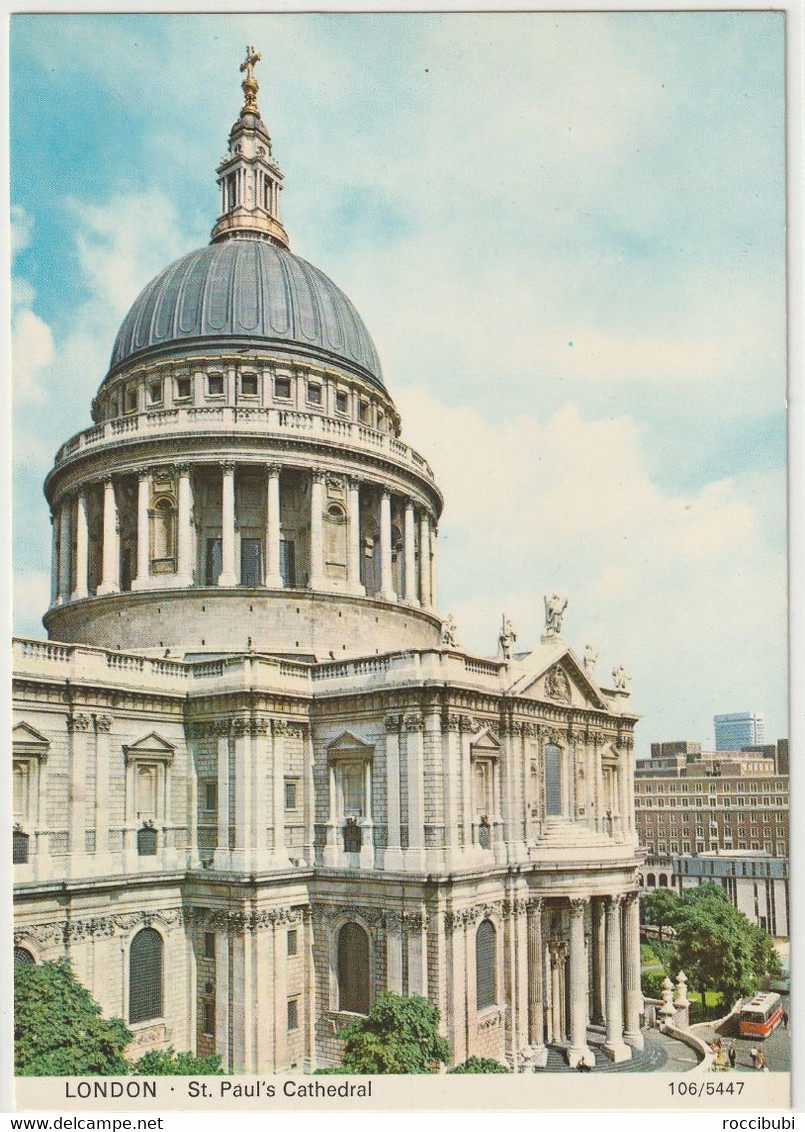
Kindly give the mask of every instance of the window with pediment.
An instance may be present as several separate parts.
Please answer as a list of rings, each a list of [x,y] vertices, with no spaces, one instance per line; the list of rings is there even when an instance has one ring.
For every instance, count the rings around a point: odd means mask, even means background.
[[[20,723],[13,729],[12,742],[12,859],[14,864],[28,864],[30,856],[32,835],[38,824],[42,785],[43,768],[47,759],[49,741],[27,723]]]
[[[137,846],[139,856],[150,856],[157,850],[150,848],[157,836],[157,826],[166,819],[168,784],[175,748],[155,732],[151,732],[133,744],[124,746],[126,762],[126,806],[127,820],[138,825]]]

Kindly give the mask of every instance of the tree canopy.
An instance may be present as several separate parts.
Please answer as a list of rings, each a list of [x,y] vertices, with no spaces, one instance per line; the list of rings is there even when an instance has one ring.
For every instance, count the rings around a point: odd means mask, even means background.
[[[491,1073],[496,1074],[512,1072],[509,1068],[501,1063],[491,1058],[478,1057],[473,1055],[465,1061],[451,1068],[447,1072],[450,1074],[487,1074]]]
[[[69,958],[41,964],[14,964],[14,1038],[15,1074],[22,1076],[66,1076],[125,1075],[131,1070],[122,1053],[133,1037],[120,1018],[106,1019],[86,988],[75,978]]]
[[[404,997],[388,991],[377,999],[367,1016],[350,1021],[338,1032],[337,1037],[345,1043],[342,1072],[365,1074],[420,1074],[438,1072],[439,1065],[448,1059],[448,1043],[439,1033],[439,1011],[421,996]]]
[[[146,1076],[179,1075],[184,1076],[223,1075],[223,1070],[220,1054],[198,1057],[188,1051],[176,1052],[171,1046],[165,1050],[151,1050],[138,1059],[131,1070],[133,1075]]]

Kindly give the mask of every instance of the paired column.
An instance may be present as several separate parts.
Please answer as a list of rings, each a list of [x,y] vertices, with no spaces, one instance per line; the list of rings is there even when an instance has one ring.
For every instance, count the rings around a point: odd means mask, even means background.
[[[360,494],[360,480],[355,477],[348,477],[348,583],[350,593],[359,596],[365,595],[365,588],[361,582],[361,569]]]
[[[137,510],[137,565],[136,576],[132,584],[132,590],[146,588],[148,583],[150,558],[149,549],[149,510],[152,478],[150,471],[144,469],[139,472]]]
[[[385,488],[381,491],[380,510],[380,530],[381,584],[379,598],[386,601],[396,601],[396,595],[393,588],[392,573],[391,515],[391,504],[390,491]]]
[[[58,604],[65,604],[70,601],[71,575],[72,534],[72,522],[71,500],[67,496],[61,503],[59,514],[59,540],[58,573]]]
[[[405,504],[404,527],[404,599],[407,605],[418,605],[417,594],[416,565],[415,548],[415,518],[413,501],[408,499]]]
[[[324,473],[314,471],[312,476],[311,493],[310,536],[310,552],[309,587],[314,588],[321,588],[324,582],[323,514],[324,508],[325,488]]]
[[[222,570],[217,582],[218,586],[225,587],[233,587],[237,585],[237,579],[235,571],[235,466],[233,462],[221,463],[222,475],[222,538],[221,542],[222,554]]]
[[[51,527],[51,581],[50,604],[51,608],[57,604],[59,593],[59,549],[60,519],[58,510],[53,510],[50,515]]]
[[[283,584],[280,566],[281,501],[280,500],[280,466],[275,464],[268,465],[266,524],[266,570],[265,585],[269,588],[282,588]]]
[[[571,1067],[575,1067],[581,1062],[591,1065],[595,1060],[587,1045],[586,1036],[588,996],[588,968],[585,947],[585,918],[588,901],[584,899],[572,899],[570,903],[570,951],[569,955],[570,1001],[570,1047],[568,1051],[568,1061]]]
[[[631,1048],[624,1043],[623,1030],[621,959],[621,909],[622,897],[617,896],[606,899],[606,1040],[603,1051],[615,1062],[625,1061],[631,1058]]]
[[[641,985],[640,936],[638,894],[634,892],[627,895],[624,907],[623,925],[624,929],[624,983],[625,1024],[624,1041],[634,1049],[640,1050],[644,1049],[644,1040],[640,1028],[640,1019],[643,1008]]]
[[[76,519],[76,570],[75,589],[72,596],[74,600],[81,600],[89,597],[88,584],[88,552],[89,548],[88,533],[88,500],[86,488],[82,488],[78,493]]]
[[[543,902],[541,898],[535,898],[529,902],[527,918],[528,948],[528,1041],[535,1063],[544,1065],[547,1057],[544,1045],[543,1006],[543,955],[542,912]]]
[[[117,506],[114,485],[112,477],[108,477],[104,480],[102,580],[97,591],[99,595],[119,593],[120,588],[120,562]]]
[[[605,901],[600,898],[593,898],[592,905],[593,948],[593,998],[592,1019],[593,1023],[599,1025],[603,1024],[605,1015],[606,985],[605,953],[606,947],[606,922]]]
[[[420,600],[423,608],[430,608],[432,603],[431,598],[430,536],[430,523],[427,511],[423,510],[420,516],[419,561],[419,577]]]
[[[178,521],[177,544],[177,584],[190,586],[193,582],[192,549],[192,511],[193,505],[192,490],[189,465],[181,463],[178,467],[179,478],[178,483]]]

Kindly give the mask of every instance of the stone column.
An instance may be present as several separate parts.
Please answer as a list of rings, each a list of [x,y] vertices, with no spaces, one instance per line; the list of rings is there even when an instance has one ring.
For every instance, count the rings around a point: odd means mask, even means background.
[[[594,1058],[587,1045],[586,1032],[588,1001],[588,968],[585,947],[585,918],[588,901],[584,899],[571,899],[570,904],[570,961],[569,968],[570,990],[570,1048],[568,1052],[568,1060],[571,1067],[575,1067],[582,1061],[586,1064],[593,1062]]]
[[[151,490],[151,472],[145,469],[141,469],[138,474],[137,523],[137,558],[136,575],[132,582],[132,591],[147,588],[150,570],[149,510]]]
[[[102,581],[97,590],[99,595],[119,593],[119,568],[120,564],[117,505],[113,480],[111,476],[104,479],[103,536],[103,551],[102,560],[103,564]]]
[[[381,584],[379,596],[381,600],[390,601],[396,601],[397,596],[393,589],[392,570],[391,515],[391,504],[390,491],[385,488],[381,491],[380,512],[380,532]]]
[[[400,833],[400,717],[396,715],[388,715],[385,720],[386,734],[386,797],[387,819],[387,846],[384,856],[384,869],[402,869],[402,855]]]
[[[86,487],[79,490],[77,501],[76,526],[76,570],[75,589],[72,596],[72,600],[81,600],[88,597],[88,552],[89,548],[88,529],[88,503]]]
[[[405,503],[404,524],[404,599],[406,604],[417,605],[416,553],[415,542],[415,517],[413,500],[407,499]]]
[[[564,1012],[562,1001],[561,966],[564,960],[562,944],[553,944],[550,950],[551,980],[551,992],[552,1004],[551,1008],[552,1028],[552,1039],[554,1043],[565,1041],[564,1029],[562,1022]]]
[[[411,713],[405,717],[408,791],[408,848],[405,854],[407,865],[417,869],[424,867],[424,746],[423,739],[424,721],[420,713]]]
[[[360,508],[360,480],[355,477],[348,477],[348,585],[349,592],[357,596],[364,596],[366,591],[361,581],[361,573],[360,569],[361,559]]]
[[[623,1040],[622,984],[621,971],[621,896],[607,898],[606,906],[606,1042],[603,1048],[605,1053],[615,1062],[625,1061],[631,1058],[631,1049]]]
[[[59,513],[55,509],[50,513],[51,531],[51,580],[50,603],[51,608],[57,604],[59,593],[59,546],[60,524]]]
[[[459,721],[455,716],[445,721],[446,730],[442,731],[442,786],[444,801],[444,810],[445,832],[444,838],[446,859],[445,866],[449,869],[453,867],[458,849],[458,794],[460,786],[460,752],[461,738],[459,728]]]
[[[216,584],[221,587],[233,587],[237,585],[237,577],[235,571],[235,464],[231,462],[225,462],[221,464],[222,476],[222,507],[221,511],[222,525],[222,570]]]
[[[420,601],[423,608],[430,608],[431,604],[430,541],[430,524],[427,510],[422,510],[420,517],[419,562],[419,579]]]
[[[280,465],[270,464],[267,470],[266,545],[266,567],[265,584],[267,588],[278,589],[283,587],[280,565],[281,507],[280,486]]]
[[[402,947],[402,920],[399,912],[392,911],[386,913],[387,971],[387,986],[389,990],[398,994],[403,994]]]
[[[314,471],[312,475],[311,495],[310,530],[310,564],[308,584],[313,589],[322,588],[324,580],[323,514],[325,485],[323,473]]]
[[[593,953],[593,1003],[592,1020],[594,1024],[602,1025],[605,1017],[606,983],[605,965],[606,927],[604,899],[599,898],[592,899]]]
[[[437,532],[435,526],[431,529],[429,546],[430,552],[429,572],[430,590],[430,604],[433,609],[437,608],[437,590],[436,567],[436,548]]]
[[[72,527],[71,502],[70,497],[64,497],[59,508],[59,543],[58,566],[58,604],[66,604],[70,601],[71,583]]]
[[[641,969],[639,911],[638,894],[634,892],[628,894],[624,906],[623,924],[624,930],[624,960],[623,964],[625,985],[624,990],[625,1024],[624,1041],[634,1049],[641,1051],[644,1047],[644,1040],[640,1028],[640,1018],[643,1008],[643,1001],[641,989]]]
[[[189,465],[183,463],[178,465],[178,520],[177,543],[177,584],[189,586],[193,584],[192,547],[192,513],[193,505],[192,490]]]
[[[529,901],[527,917],[528,951],[528,1042],[534,1064],[544,1066],[547,1059],[547,1052],[544,1045],[543,1005],[543,969],[544,963],[542,925],[542,915],[543,899],[533,898]]]
[[[234,747],[234,772],[233,779],[234,793],[234,843],[230,857],[230,868],[247,872],[251,867],[252,861],[253,832],[251,820],[252,776],[252,756],[251,739],[247,719],[237,718],[235,722]]]

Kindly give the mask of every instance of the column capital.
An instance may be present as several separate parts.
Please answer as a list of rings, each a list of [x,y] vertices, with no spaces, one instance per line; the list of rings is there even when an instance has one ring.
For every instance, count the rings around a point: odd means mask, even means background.
[[[270,478],[278,478],[282,470],[282,465],[276,462],[270,462],[266,464],[266,469],[267,473]]]
[[[533,896],[528,898],[528,910],[535,915],[540,914],[545,906],[545,902],[544,898],[540,896],[536,897]]]
[[[381,485],[381,498],[390,500],[391,494],[391,489],[385,485]]]
[[[571,898],[569,902],[570,909],[570,913],[573,918],[582,917],[589,903],[589,899],[577,897],[578,898]]]
[[[111,486],[114,486],[114,478],[112,473],[108,473],[101,476],[101,482],[105,489]]]
[[[180,476],[189,474],[190,468],[189,462],[185,461],[179,461],[174,464],[176,470]]]
[[[364,481],[362,478],[356,475],[347,475],[347,482],[350,489],[355,490],[359,489]]]
[[[327,473],[323,470],[319,469],[314,469],[311,474],[313,484],[319,484],[324,485]]]
[[[229,460],[219,461],[219,466],[224,474],[230,473],[234,474],[236,467],[235,461]]]
[[[615,894],[605,898],[606,907],[608,912],[614,913],[624,904],[626,897],[624,894]]]
[[[139,468],[137,472],[138,480],[142,481],[151,479],[153,475],[153,470],[150,466]]]

